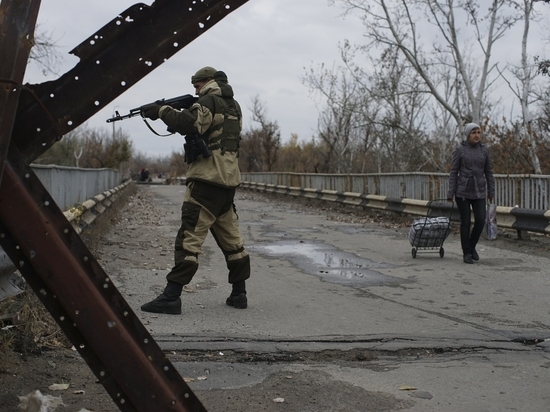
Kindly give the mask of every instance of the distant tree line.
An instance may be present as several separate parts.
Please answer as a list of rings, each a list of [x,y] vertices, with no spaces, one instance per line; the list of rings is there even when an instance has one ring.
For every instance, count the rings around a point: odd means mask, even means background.
[[[132,159],[134,152],[130,136],[121,130],[113,134],[106,129],[93,129],[84,125],[70,132],[33,162],[39,164],[53,164],[72,167],[93,168],[111,168],[118,169],[121,165],[126,164]]]
[[[355,45],[345,40],[340,44],[341,63],[330,68],[323,64],[306,70],[301,81],[320,105],[315,136],[306,138],[293,134],[283,141],[277,121],[269,118],[268,104],[255,97],[251,103],[252,123],[246,126],[242,134],[239,162],[242,172],[374,173],[397,172],[447,172],[453,148],[464,138],[462,131],[465,123],[476,122],[483,126],[483,142],[489,146],[495,173],[550,174],[550,91],[548,85],[548,60],[529,54],[531,24],[540,19],[537,3],[547,11],[548,0],[491,0],[484,2],[447,0],[332,0],[333,5],[342,7],[347,16],[357,16],[364,24],[364,43]],[[128,136],[121,131],[111,136],[106,131],[86,130],[68,135],[40,158],[41,162],[57,161],[85,167],[115,167],[128,160],[134,171],[146,166],[153,174],[184,175],[187,168],[180,151],[154,159],[142,153],[134,153]],[[517,55],[507,55],[508,61],[495,61],[496,50],[510,50],[512,44],[517,44]],[[505,89],[509,96],[502,98]]]

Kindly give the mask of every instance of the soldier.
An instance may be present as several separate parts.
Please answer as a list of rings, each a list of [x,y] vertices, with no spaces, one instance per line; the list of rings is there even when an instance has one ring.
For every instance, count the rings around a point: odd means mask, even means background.
[[[155,299],[140,308],[145,312],[176,314],[181,314],[181,294],[183,286],[190,283],[199,266],[198,258],[209,229],[223,253],[229,273],[228,281],[232,286],[232,292],[226,300],[227,305],[241,309],[247,308],[247,299],[245,282],[250,276],[250,260],[240,233],[234,201],[235,192],[241,178],[238,162],[238,154],[240,135],[242,128],[242,113],[225,73],[205,66],[190,78],[199,99],[187,110],[180,111],[165,105],[151,104],[142,108],[142,115],[152,120],[161,119],[168,127],[169,131],[186,135],[197,134],[208,150],[201,150],[194,153],[186,153],[186,158],[192,161],[186,175],[186,190],[182,207],[181,226],[177,234],[175,244],[175,265],[167,275],[167,284],[162,294]]]

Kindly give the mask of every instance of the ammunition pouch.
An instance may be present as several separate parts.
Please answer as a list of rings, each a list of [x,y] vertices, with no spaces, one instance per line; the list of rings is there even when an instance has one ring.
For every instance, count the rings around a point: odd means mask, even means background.
[[[207,146],[204,140],[197,134],[193,134],[184,136],[185,141],[184,145],[184,158],[186,163],[191,164],[201,155],[205,158],[209,158],[212,154],[210,150]]]

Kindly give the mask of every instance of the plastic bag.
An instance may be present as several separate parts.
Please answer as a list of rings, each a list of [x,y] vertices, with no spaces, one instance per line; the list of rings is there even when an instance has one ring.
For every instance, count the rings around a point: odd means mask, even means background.
[[[497,208],[496,204],[492,203],[488,203],[487,206],[486,220],[485,227],[485,231],[486,239],[491,240],[495,240],[497,236],[497,218],[496,216],[497,212]]]

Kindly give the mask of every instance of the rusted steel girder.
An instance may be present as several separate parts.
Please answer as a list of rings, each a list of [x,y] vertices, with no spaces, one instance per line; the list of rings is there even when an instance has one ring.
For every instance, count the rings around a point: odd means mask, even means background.
[[[206,411],[131,309],[28,165],[69,131],[78,126],[183,47],[248,0],[211,1],[179,0],[158,0],[151,6],[135,4],[72,51],[82,59],[74,68],[57,80],[36,85],[23,85],[11,136],[4,123],[11,120],[3,114],[14,110],[14,100],[0,100],[0,132],[0,148],[9,146],[0,188],[0,244],[122,411]],[[17,2],[2,2],[0,6],[0,25],[9,20],[18,25],[29,20],[22,7],[10,9],[6,4],[17,3],[38,7],[38,0],[21,0]],[[20,79],[7,82],[18,88]],[[17,43],[19,39],[7,38],[3,41]]]
[[[121,411],[206,411],[129,306],[40,182],[29,166],[17,158],[17,148],[11,145],[0,189],[0,244],[79,352],[110,395]]]
[[[5,2],[0,6],[0,133],[0,182],[1,180],[12,132],[16,110],[26,67],[34,37],[34,31],[40,5],[40,0],[29,1]],[[18,16],[18,19],[12,19],[11,16]]]

